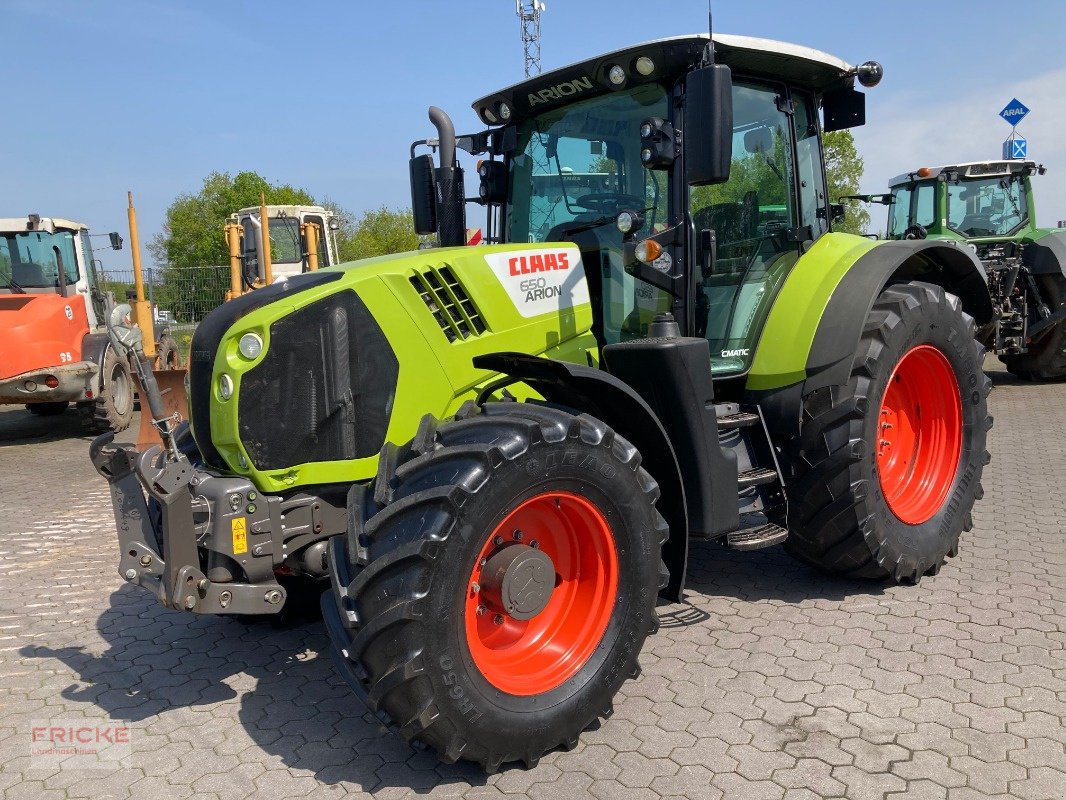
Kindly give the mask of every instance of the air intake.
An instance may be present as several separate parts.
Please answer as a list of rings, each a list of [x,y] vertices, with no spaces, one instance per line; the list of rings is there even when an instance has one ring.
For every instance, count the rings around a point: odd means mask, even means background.
[[[428,269],[411,277],[411,283],[426,304],[449,341],[463,340],[485,333],[486,327],[483,318],[464,288],[456,278],[451,268],[447,266],[441,266]]]

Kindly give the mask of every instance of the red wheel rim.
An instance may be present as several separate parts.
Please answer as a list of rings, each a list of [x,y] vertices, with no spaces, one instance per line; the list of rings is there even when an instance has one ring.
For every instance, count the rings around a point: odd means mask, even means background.
[[[882,402],[878,421],[877,466],[881,488],[890,509],[904,523],[918,525],[932,518],[943,505],[956,475],[961,454],[962,436],[962,411],[959,387],[953,370],[945,355],[934,346],[920,345],[908,351],[899,361],[890,377]]]
[[[468,581],[465,609],[465,636],[473,660],[485,679],[496,688],[514,695],[527,696],[547,692],[565,683],[582,668],[600,643],[607,628],[617,598],[618,562],[611,528],[601,511],[585,498],[565,492],[546,492],[524,501],[504,518],[482,546]],[[484,564],[503,548],[512,547],[517,543],[539,549],[552,560],[556,583],[544,609],[527,621],[510,616],[482,586]]]

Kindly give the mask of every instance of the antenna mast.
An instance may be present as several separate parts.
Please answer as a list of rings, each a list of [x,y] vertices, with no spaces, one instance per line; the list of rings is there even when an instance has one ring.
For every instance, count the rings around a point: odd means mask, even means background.
[[[545,3],[541,0],[516,0],[516,11],[520,20],[524,54],[524,70],[526,78],[541,74],[541,15],[545,9]]]

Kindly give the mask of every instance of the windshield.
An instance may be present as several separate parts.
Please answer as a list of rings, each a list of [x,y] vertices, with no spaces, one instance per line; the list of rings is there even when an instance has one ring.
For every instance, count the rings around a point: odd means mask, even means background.
[[[0,234],[0,289],[54,288],[59,286],[59,269],[63,269],[68,284],[74,284],[78,279],[74,232],[68,231],[58,231],[52,234],[41,230],[28,232]]]
[[[977,180],[966,180],[953,183],[948,185],[948,222],[950,227],[967,237],[1002,236],[1010,234],[1027,221],[1025,188],[1022,181],[1016,178],[1002,178],[994,177]]]
[[[614,223],[620,209],[644,209],[646,214],[642,233],[655,233],[666,229],[669,207],[666,172],[645,170],[640,161],[640,122],[650,117],[669,118],[667,94],[661,85],[647,84],[562,107],[520,124],[517,151],[510,164],[511,199],[507,209],[507,242],[575,241],[582,253],[587,272],[598,268],[603,276],[598,304],[602,310],[602,338],[607,344],[645,335],[653,316],[670,309],[670,295],[625,273],[622,264],[622,235]],[[669,262],[663,261],[662,269],[670,269]]]
[[[646,230],[667,219],[666,181],[663,174],[643,169],[639,156],[640,144],[639,125],[646,117],[668,117],[665,89],[657,84],[648,84],[573,104],[524,122],[519,129],[519,152],[511,161],[511,201],[508,207],[508,242],[538,242],[558,240],[559,234],[574,222],[585,223],[607,218],[612,221],[619,208],[648,208]]]
[[[292,217],[273,217],[269,219],[271,254],[272,263],[296,263],[302,261],[302,248],[300,238],[299,220]]]

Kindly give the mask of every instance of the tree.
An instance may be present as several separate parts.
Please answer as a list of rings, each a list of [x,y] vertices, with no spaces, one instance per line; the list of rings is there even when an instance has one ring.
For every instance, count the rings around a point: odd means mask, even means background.
[[[411,209],[393,210],[383,206],[381,208],[364,212],[353,227],[343,227],[338,233],[338,257],[342,262],[395,253],[417,250],[421,240],[415,232]]]
[[[838,202],[841,196],[857,194],[864,169],[864,163],[855,146],[854,137],[849,129],[825,133],[823,139],[830,202]],[[844,232],[860,234],[865,233],[870,222],[870,214],[866,205],[855,201],[845,201],[846,214],[844,222],[834,224],[834,230]]]
[[[196,321],[208,310],[221,302],[229,283],[228,265],[229,255],[223,231],[227,218],[239,209],[260,204],[260,192],[265,193],[267,204],[314,204],[314,198],[305,190],[286,184],[273,184],[254,172],[241,172],[234,176],[227,172],[213,172],[206,177],[199,193],[179,195],[168,208],[162,231],[153,238],[148,248],[157,265],[163,266],[163,284],[154,295],[159,307],[174,311],[180,321]]]

